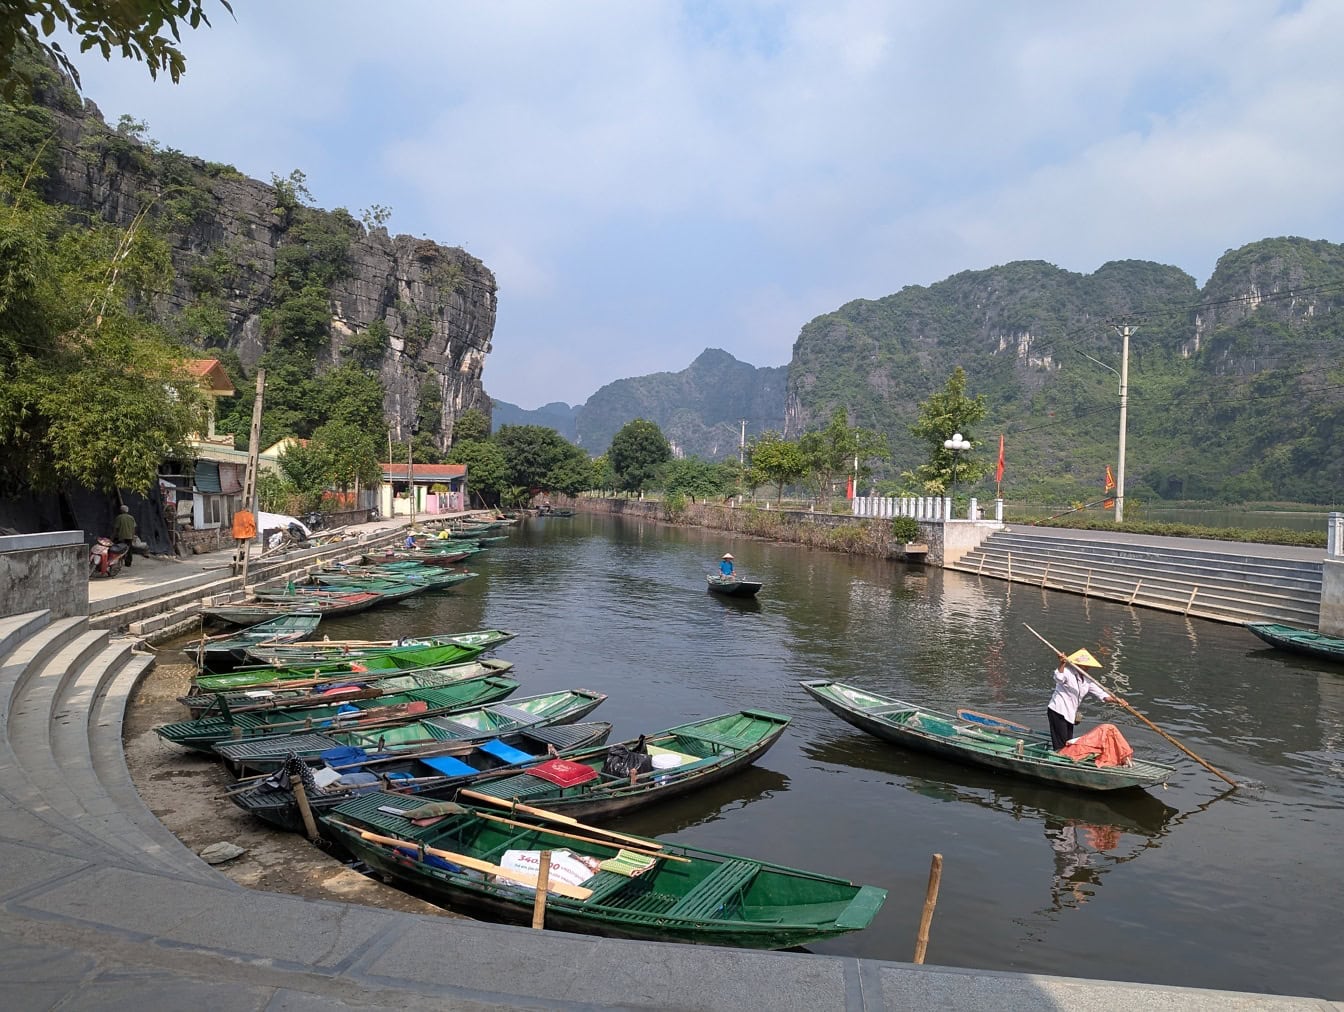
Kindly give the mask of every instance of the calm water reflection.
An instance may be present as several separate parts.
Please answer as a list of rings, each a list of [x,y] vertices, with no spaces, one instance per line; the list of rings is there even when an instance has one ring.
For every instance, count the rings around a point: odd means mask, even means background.
[[[965,576],[629,520],[581,517],[534,519],[470,564],[481,576],[446,595],[419,598],[330,624],[332,638],[502,626],[520,634],[499,653],[516,663],[524,694],[580,685],[611,694],[596,716],[615,723],[614,739],[752,705],[791,715],[792,726],[756,769],[713,790],[622,821],[621,828],[829,872],[888,888],[890,898],[871,928],[817,949],[894,960],[911,958],[931,854],[944,854],[942,889],[928,952],[929,963],[1344,998],[1344,909],[1339,853],[1344,830],[1344,669],[1328,669],[1268,650],[1238,628]],[[1005,780],[870,739],[813,703],[797,685],[799,678],[831,677],[949,711],[962,704],[1041,727],[1054,659],[1023,627],[1026,622],[1065,649],[1086,646],[1106,662],[1105,676],[1140,710],[1246,786],[1224,795],[1225,785],[1123,713],[1089,700],[1083,723],[1113,719],[1141,753],[1179,767],[1168,790],[1095,797]],[[707,594],[703,574],[730,548],[744,573],[766,582],[760,598],[745,604]]]

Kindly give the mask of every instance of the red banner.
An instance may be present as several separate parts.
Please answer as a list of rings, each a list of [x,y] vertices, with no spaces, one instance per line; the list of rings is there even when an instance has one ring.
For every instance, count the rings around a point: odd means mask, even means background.
[[[1001,432],[995,479],[996,484],[1001,484],[1003,479],[1004,469],[1004,436]]]

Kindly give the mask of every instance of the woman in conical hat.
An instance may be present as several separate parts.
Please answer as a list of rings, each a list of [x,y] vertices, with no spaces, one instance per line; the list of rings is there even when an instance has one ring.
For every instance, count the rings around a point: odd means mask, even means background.
[[[721,576],[729,577],[733,575],[734,569],[734,556],[730,553],[726,553],[721,557],[720,568]]]
[[[1104,702],[1112,702],[1112,697],[1103,687],[1084,672],[1084,668],[1100,669],[1103,665],[1084,648],[1071,655],[1059,654],[1059,664],[1054,673],[1054,688],[1047,707],[1047,716],[1051,733],[1052,748],[1057,751],[1065,746],[1073,736],[1079,705],[1088,694],[1095,695]]]

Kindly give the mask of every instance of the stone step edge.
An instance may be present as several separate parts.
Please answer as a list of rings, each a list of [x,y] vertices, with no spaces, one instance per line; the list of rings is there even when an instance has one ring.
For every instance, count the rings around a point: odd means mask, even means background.
[[[1012,546],[990,540],[965,554],[1007,555],[1020,553],[1028,557],[1045,556],[1091,562],[1095,565],[1130,567],[1155,564],[1165,568],[1180,571],[1215,569],[1250,576],[1260,576],[1278,580],[1320,583],[1322,568],[1320,563],[1305,563],[1295,566],[1262,565],[1214,558],[1204,562],[1190,559],[1157,557],[1133,557],[1133,553],[1119,552],[1088,553],[1073,550],[1057,542]]]
[[[1084,550],[1081,546],[1100,554],[1127,553],[1160,560],[1174,559],[1188,561],[1200,559],[1273,568],[1299,569],[1306,567],[1320,567],[1321,561],[1283,559],[1272,556],[1213,551],[1185,548],[1173,548],[1138,545],[1112,541],[1054,537],[1047,535],[1026,534],[1015,532],[994,532],[982,545],[1008,542],[1026,544],[1033,546],[1047,545],[1052,548]]]

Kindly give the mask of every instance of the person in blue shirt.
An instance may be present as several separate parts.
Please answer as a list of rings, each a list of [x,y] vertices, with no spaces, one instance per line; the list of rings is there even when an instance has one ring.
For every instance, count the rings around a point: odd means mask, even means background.
[[[732,554],[727,553],[722,556],[720,564],[720,573],[725,578],[734,576],[734,558]]]

